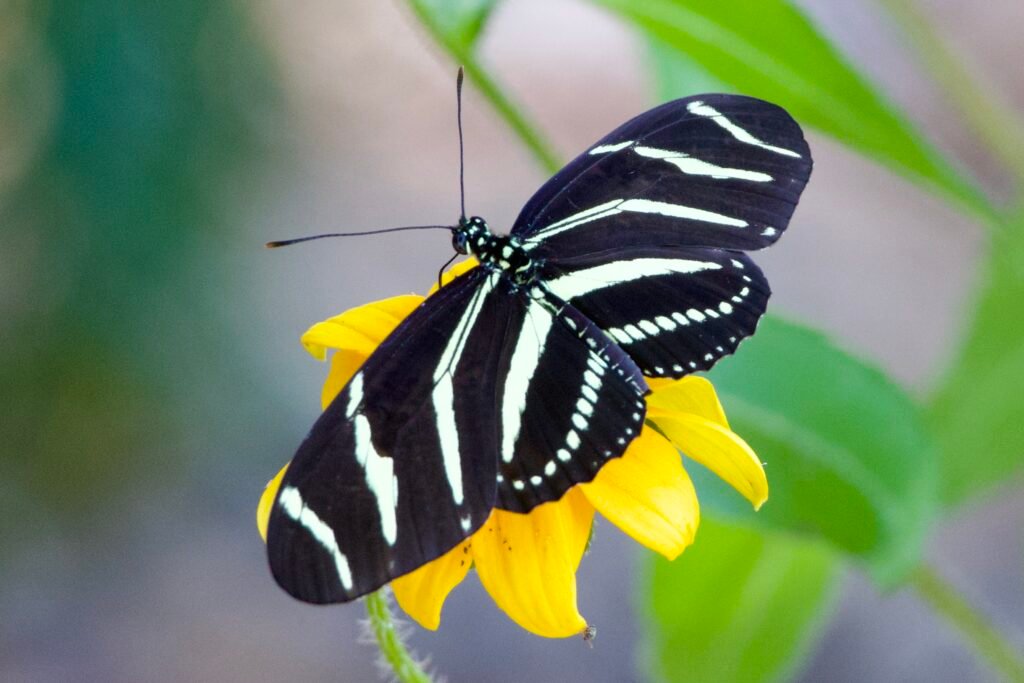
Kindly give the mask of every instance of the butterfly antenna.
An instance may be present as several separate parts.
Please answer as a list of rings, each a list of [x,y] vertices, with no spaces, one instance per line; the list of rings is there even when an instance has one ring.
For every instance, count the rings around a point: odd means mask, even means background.
[[[464,149],[462,119],[462,89],[464,78],[464,69],[461,65],[458,70],[456,86],[457,102],[457,120],[459,144],[459,162],[460,166],[459,173],[460,195],[460,216],[463,220],[466,217],[465,204],[464,169]]]
[[[268,242],[264,245],[268,248],[277,248],[324,238],[358,236],[374,235],[395,232],[415,230],[441,229],[451,231],[452,226],[434,225],[429,225],[425,226],[408,226],[366,231],[338,233],[329,233],[284,240],[277,240]]]

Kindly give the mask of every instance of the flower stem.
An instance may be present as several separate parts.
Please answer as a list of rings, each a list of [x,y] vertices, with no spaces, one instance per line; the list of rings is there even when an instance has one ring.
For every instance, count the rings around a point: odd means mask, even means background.
[[[365,599],[370,626],[384,660],[394,673],[396,679],[402,683],[431,683],[432,679],[421,667],[412,654],[405,646],[394,625],[385,588],[369,595]]]
[[[1009,681],[1016,683],[1024,683],[1024,661],[1018,648],[1013,646],[990,622],[985,615],[978,610],[954,587],[927,565],[920,565],[910,577],[909,583],[921,598],[961,632],[976,654],[994,670],[1000,673]]]
[[[423,0],[409,0],[409,5],[419,21],[434,41],[446,51],[455,62],[463,66],[468,77],[467,82],[479,90],[516,134],[545,170],[552,174],[561,168],[562,164],[558,155],[536,125],[531,122],[525,113],[508,98],[489,72],[478,60],[470,47],[461,45],[458,38],[443,30],[432,11],[425,6]]]

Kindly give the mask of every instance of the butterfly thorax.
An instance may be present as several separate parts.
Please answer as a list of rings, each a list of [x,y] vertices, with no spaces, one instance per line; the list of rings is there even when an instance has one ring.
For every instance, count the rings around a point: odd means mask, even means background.
[[[536,279],[537,271],[537,264],[529,255],[515,236],[505,235],[497,235],[491,232],[483,218],[475,217],[461,219],[459,225],[453,229],[453,247],[460,253],[469,254],[477,258],[483,267],[502,271],[517,285],[528,285]]]

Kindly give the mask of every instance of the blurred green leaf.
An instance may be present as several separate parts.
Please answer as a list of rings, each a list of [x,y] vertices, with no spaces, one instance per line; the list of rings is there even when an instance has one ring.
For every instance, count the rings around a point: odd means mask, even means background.
[[[472,48],[483,29],[491,13],[498,4],[498,0],[411,0],[414,10],[423,18],[424,13],[428,14],[435,30],[444,36],[445,40],[451,42],[451,46],[461,51],[467,51]]]
[[[1024,381],[1024,326],[1020,321],[1024,296],[1024,217],[1022,213],[994,238],[988,267],[982,274],[982,292],[978,301],[973,325],[958,358],[932,402],[930,417],[941,451],[941,501],[946,504],[957,504],[1021,471],[1024,461],[1024,402],[1021,398]]]
[[[671,45],[653,35],[647,35],[648,59],[653,71],[653,90],[658,101],[668,101],[679,97],[681,93],[722,92],[728,89],[726,85],[710,74],[707,70],[688,55],[681,52]]]
[[[278,99],[274,65],[257,22],[245,7],[230,0],[157,0],[145,3],[55,1],[22,14],[20,2],[0,11],[1,25],[21,31],[37,66],[4,76],[8,63],[0,59],[0,98],[17,102],[24,90],[22,71],[34,77],[57,74],[37,108],[1,108],[39,121],[16,123],[14,131],[41,130],[4,193],[0,217],[8,250],[22,266],[4,285],[4,352],[0,356],[0,384],[16,398],[0,404],[0,481],[23,494],[0,504],[0,536],[9,540],[28,517],[53,517],[59,524],[88,526],[120,499],[172,486],[190,451],[181,445],[212,424],[210,412],[195,422],[197,400],[231,372],[255,390],[252,374],[233,347],[214,357],[204,340],[225,338],[229,320],[215,311],[223,295],[208,267],[206,250],[234,224],[227,218],[253,194],[271,161],[266,134],[274,128]],[[224,404],[234,420],[251,395],[234,391]]]
[[[772,497],[756,515],[738,496],[714,481],[698,482],[703,501],[715,510],[740,515],[755,524],[809,533],[861,558],[877,581],[888,584],[899,579],[919,561],[922,543],[936,506],[937,457],[916,405],[883,374],[836,348],[822,334],[769,317],[762,322],[755,337],[743,344],[742,352],[720,364],[711,374],[734,430],[750,443],[766,466]]]
[[[664,680],[691,683],[722,683],[773,680],[787,677],[811,646],[831,606],[839,566],[833,555],[820,545],[800,541],[778,534],[765,534],[749,529],[727,526],[704,519],[694,545],[678,560],[671,563],[657,556],[651,561],[649,590],[644,593],[652,634],[650,669]]]
[[[980,214],[993,215],[989,204],[976,188],[962,177],[884,97],[864,79],[796,7],[784,0],[736,0],[732,2],[707,2],[703,0],[594,0],[633,22],[648,36],[667,45],[701,65],[712,76],[736,91],[773,101],[787,108],[799,122],[819,129],[918,182],[922,182]],[[659,78],[674,79],[664,62],[658,70]],[[673,94],[677,97],[693,92],[687,89]]]

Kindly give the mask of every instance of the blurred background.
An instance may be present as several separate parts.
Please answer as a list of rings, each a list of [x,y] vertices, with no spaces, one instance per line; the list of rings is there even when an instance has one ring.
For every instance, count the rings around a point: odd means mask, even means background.
[[[367,681],[376,679],[375,648],[362,644],[360,605],[318,609],[292,601],[271,581],[253,517],[261,488],[289,457],[316,415],[325,367],[307,356],[297,339],[309,325],[365,301],[428,288],[451,246],[433,231],[266,250],[265,240],[327,231],[455,221],[458,210],[454,67],[400,2],[159,0],[144,3],[13,0],[0,7],[0,624],[0,681]],[[880,365],[915,395],[929,391],[961,340],[985,236],[968,215],[811,130],[816,170],[785,240],[758,259],[774,286],[773,310],[825,330],[842,346]],[[478,56],[540,125],[565,159],[663,96],[652,79],[648,50],[628,24],[582,0],[508,0],[490,18]],[[451,595],[438,633],[411,628],[411,641],[450,681],[645,681],[635,658],[644,635],[632,603],[642,550],[604,522],[580,571],[580,610],[599,631],[593,650],[576,641],[544,641],[518,629],[491,603],[473,576]],[[908,592],[880,592],[852,565],[828,620],[794,676],[799,680],[996,681],[949,628]],[[972,138],[884,12],[872,2],[805,0],[799,5],[851,60],[996,199],[1011,191],[1001,169]],[[1019,484],[962,509],[929,537],[927,554],[995,623],[1017,638],[1024,627],[1024,503]],[[921,4],[948,45],[1012,105],[1024,113],[1024,5],[1016,1],[931,0]],[[465,102],[468,209],[504,231],[546,175],[470,83]]]

